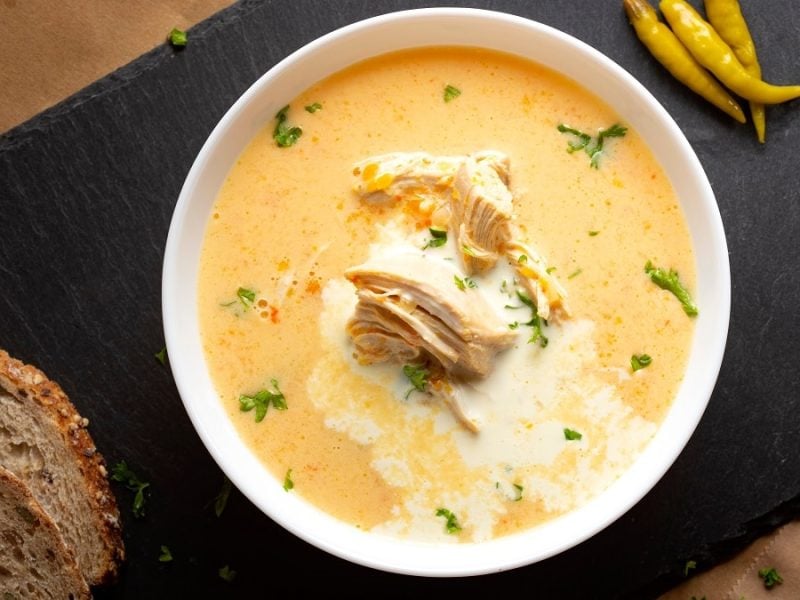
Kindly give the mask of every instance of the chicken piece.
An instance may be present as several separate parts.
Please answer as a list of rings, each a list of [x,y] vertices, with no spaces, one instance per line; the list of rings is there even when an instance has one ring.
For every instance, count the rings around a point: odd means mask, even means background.
[[[506,245],[506,255],[520,279],[520,283],[525,289],[536,306],[537,315],[541,318],[547,320],[551,318],[551,309],[560,308],[565,315],[569,316],[570,312],[566,303],[567,293],[556,278],[547,271],[547,266],[543,258],[531,247],[515,239]]]
[[[512,195],[495,166],[494,161],[488,160],[479,161],[471,157],[464,161],[456,174],[451,204],[452,228],[457,233],[457,241],[466,270],[469,274],[485,272],[492,269],[503,253],[506,244],[511,238],[511,225],[513,217]]]
[[[436,156],[423,152],[397,152],[371,157],[357,163],[354,168],[353,172],[357,179],[354,185],[354,191],[365,200],[372,202],[381,202],[392,198],[414,194],[429,194],[435,192],[442,192],[452,185],[453,176],[465,157],[461,156]]]
[[[454,176],[468,156],[435,156],[425,152],[399,152],[370,157],[357,163],[352,171],[357,178],[353,189],[360,197],[371,202],[381,202],[393,198],[414,195],[428,196],[432,194],[442,194],[452,186]],[[496,171],[501,180],[507,183],[509,174],[509,160],[504,153],[488,150],[471,155],[476,162],[489,165]]]
[[[485,393],[481,392],[466,382],[454,378],[449,380],[445,379],[430,382],[430,393],[435,397],[439,398],[445,402],[455,417],[468,429],[474,433],[479,433],[481,421],[480,411],[476,405],[479,402],[487,403],[491,400]]]
[[[354,342],[359,360],[367,364],[395,359],[406,362],[412,358],[433,359],[450,375],[457,377],[485,377],[491,372],[495,355],[512,344],[516,336],[492,309],[478,290],[467,287],[460,289],[453,280],[460,275],[450,264],[415,253],[401,253],[377,258],[346,271],[345,276],[357,287],[358,303],[355,312],[347,324],[347,330]]]

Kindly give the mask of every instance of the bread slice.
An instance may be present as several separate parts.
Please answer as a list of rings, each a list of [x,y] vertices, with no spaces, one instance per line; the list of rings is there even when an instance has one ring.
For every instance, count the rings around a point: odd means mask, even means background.
[[[91,598],[89,587],[80,572],[72,551],[66,545],[58,527],[31,494],[27,486],[7,470],[0,466],[0,593],[4,599],[43,598],[81,600]]]
[[[119,512],[108,482],[104,459],[97,450],[87,430],[88,421],[80,416],[61,388],[36,368],[22,363],[0,349],[0,464],[22,480],[36,499],[57,524],[67,545],[73,550],[83,577],[91,586],[109,583],[115,580],[124,555]]]

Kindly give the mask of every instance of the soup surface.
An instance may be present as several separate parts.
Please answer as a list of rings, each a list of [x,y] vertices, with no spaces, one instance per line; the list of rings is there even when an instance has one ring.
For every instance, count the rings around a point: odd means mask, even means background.
[[[292,146],[280,147],[273,138],[276,122],[267,124],[240,155],[220,192],[207,227],[200,267],[198,301],[205,356],[221,402],[244,439],[278,481],[329,513],[360,528],[421,540],[480,541],[529,528],[579,506],[604,490],[629,466],[655,433],[682,380],[694,326],[674,295],[656,285],[644,271],[646,262],[677,271],[688,290],[694,290],[694,257],[686,224],[671,185],[634,129],[605,140],[594,169],[587,150],[569,148],[583,140],[557,128],[563,123],[592,135],[591,150],[599,131],[624,122],[582,86],[534,63],[500,53],[470,48],[427,48],[394,53],[360,63],[326,79],[291,101],[284,126],[304,132]],[[532,309],[516,295],[513,265],[501,259],[494,269],[467,279],[470,293],[480,294],[515,336],[511,345],[496,355],[490,375],[473,382],[478,397],[479,431],[470,431],[445,404],[414,384],[397,360],[370,364],[357,360],[346,325],[356,305],[356,287],[343,275],[347,269],[388,253],[407,252],[461,274],[460,252],[451,231],[445,243],[430,245],[437,212],[420,201],[371,202],[352,191],[361,173],[354,166],[371,157],[394,152],[425,152],[435,156],[465,156],[489,149],[509,156],[514,221],[526,242],[537,250],[567,293],[569,311],[540,324],[549,343],[533,340]],[[258,421],[253,399],[261,390],[284,394],[286,409],[277,400]],[[634,371],[630,359],[645,354],[653,359],[648,366]]]

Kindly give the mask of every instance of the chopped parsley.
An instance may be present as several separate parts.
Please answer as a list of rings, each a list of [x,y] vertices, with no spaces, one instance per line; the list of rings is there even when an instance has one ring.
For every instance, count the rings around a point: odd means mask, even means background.
[[[128,467],[125,460],[119,462],[112,467],[111,479],[118,482],[122,482],[127,488],[135,493],[132,508],[132,512],[136,518],[144,516],[144,505],[146,500],[145,491],[151,483],[142,481],[135,472]]]
[[[450,102],[456,98],[461,95],[461,90],[453,86],[448,84],[444,89],[443,98],[446,103]]]
[[[256,410],[255,417],[255,422],[261,422],[266,415],[270,404],[277,410],[285,410],[288,408],[284,394],[279,389],[277,380],[271,379],[273,390],[266,389],[258,391],[254,396],[243,395],[239,395],[240,409],[243,413],[254,409]]]
[[[564,428],[564,435],[566,440],[570,441],[581,440],[583,435],[579,432],[568,428]]]
[[[524,487],[523,486],[516,483],[514,483],[513,486],[514,487],[516,492],[516,496],[514,499],[515,502],[521,501],[521,500],[523,496]]]
[[[218,570],[219,577],[228,583],[230,583],[234,581],[238,573],[227,565],[225,565]]]
[[[544,320],[540,318],[536,310],[533,300],[523,291],[517,289],[517,296],[523,304],[531,308],[532,314],[531,320],[523,324],[533,328],[532,334],[527,343],[537,343],[543,348],[547,346],[549,342],[548,338],[544,335],[542,326],[548,324]]]
[[[669,271],[655,267],[649,259],[645,266],[645,272],[656,285],[661,288],[671,292],[681,302],[684,312],[689,316],[696,316],[698,313],[698,308],[692,299],[690,294],[682,284],[679,279],[678,273],[671,269]]]
[[[440,229],[432,227],[428,229],[432,237],[432,238],[426,242],[422,249],[433,248],[441,247],[446,244],[447,240],[447,230]]]
[[[289,468],[286,473],[283,485],[283,489],[288,492],[290,490],[294,488],[294,483],[291,477],[291,473],[293,469]]]
[[[289,147],[295,144],[302,135],[302,129],[299,127],[289,127],[286,123],[289,106],[288,104],[275,115],[276,123],[273,133],[273,138],[279,147]]]
[[[583,150],[590,156],[590,166],[595,169],[599,169],[599,160],[603,152],[605,140],[609,138],[625,136],[628,129],[618,124],[615,124],[608,128],[599,131],[596,141],[592,144],[592,136],[562,123],[557,126],[559,132],[571,135],[576,139],[568,141],[567,150],[568,153],[573,153],[577,151]]]
[[[217,517],[220,517],[226,507],[232,487],[231,481],[225,476],[222,486],[214,502],[214,511]]]
[[[695,569],[697,565],[696,561],[692,560],[688,560],[690,561],[687,561],[684,567],[684,576],[688,576],[689,571]]]
[[[528,261],[528,257],[526,256],[528,255],[522,254],[518,257],[517,262],[520,264],[526,264]]]
[[[631,358],[631,366],[633,373],[648,366],[652,363],[652,358],[647,354],[636,355],[634,354]]]
[[[182,48],[186,46],[188,41],[188,36],[186,32],[176,28],[173,28],[169,34],[168,39],[169,43],[174,47],[178,48]]]
[[[161,545],[160,548],[159,562],[171,562],[173,559],[170,549],[165,545]]]
[[[461,531],[461,527],[458,522],[456,515],[452,512],[446,508],[438,508],[434,514],[439,517],[443,517],[447,520],[445,526],[448,534],[453,534],[457,533]]]
[[[515,330],[519,328],[520,323],[516,321],[512,323],[510,323],[508,324],[508,328],[512,330]]]
[[[551,273],[557,270],[556,267],[549,267],[546,269],[546,273],[548,274],[552,274]]]
[[[428,378],[430,374],[428,370],[421,366],[409,364],[403,366],[402,372],[409,380],[413,387],[406,392],[405,397],[407,399],[413,391],[424,392],[428,382]]]
[[[468,288],[476,288],[477,284],[469,277],[460,278],[456,275],[454,275],[454,283],[460,290],[464,291]]]
[[[587,234],[591,237],[597,236],[600,232],[597,230],[590,230]]]
[[[572,279],[576,277],[582,273],[583,271],[583,269],[582,268],[578,268],[578,269],[569,275],[568,274],[568,279]]]
[[[255,291],[243,287],[239,287],[237,291],[237,296],[239,300],[246,309],[252,306],[255,300],[256,295]]]
[[[163,366],[166,366],[167,356],[167,352],[166,347],[164,347],[154,355],[155,359]]]
[[[765,568],[758,571],[758,576],[763,579],[765,588],[769,589],[773,588],[777,584],[782,584],[783,580],[774,567]]]
[[[322,106],[319,102],[315,102],[311,104],[304,107],[304,109],[308,112],[312,114],[323,108]]]

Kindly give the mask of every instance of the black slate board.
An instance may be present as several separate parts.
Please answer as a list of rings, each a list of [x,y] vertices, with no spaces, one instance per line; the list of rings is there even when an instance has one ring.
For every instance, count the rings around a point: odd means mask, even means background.
[[[800,294],[798,227],[800,223],[799,161],[795,147],[800,135],[800,105],[796,102],[768,110],[768,144],[759,146],[749,126],[739,126],[671,79],[637,41],[617,0],[452,2],[448,4],[494,9],[528,17],[568,32],[610,56],[647,86],[675,118],[703,162],[718,199],[729,243],[733,282],[733,309],[727,353],[711,403],[688,447],[654,490],[617,522],[587,542],[545,562],[487,577],[435,580],[387,574],[344,562],[292,537],[234,491],[222,519],[214,516],[212,505],[223,478],[193,430],[168,372],[152,356],[163,346],[160,301],[161,262],[170,217],[184,177],[207,135],[233,101],[272,65],[313,38],[356,20],[395,10],[434,5],[427,2],[374,1],[304,2],[241,2],[191,30],[189,46],[179,53],[162,46],[0,138],[0,347],[40,367],[63,386],[90,423],[90,430],[111,464],[125,458],[153,485],[145,519],[131,517],[131,493],[117,485],[129,558],[119,584],[96,595],[101,598],[191,598],[307,595],[321,585],[329,594],[353,597],[511,592],[548,598],[651,598],[682,579],[685,560],[695,559],[702,571],[773,526],[800,514],[799,312],[795,303]],[[743,0],[767,80],[782,82],[800,81],[795,51],[800,22],[793,0],[774,0],[766,13],[761,3]],[[216,573],[226,563],[239,573],[233,585],[223,582]],[[168,564],[158,562],[160,544],[168,544],[176,560]]]

